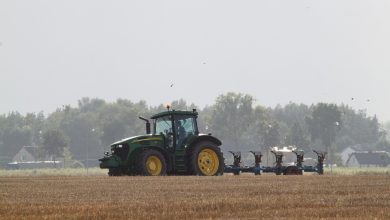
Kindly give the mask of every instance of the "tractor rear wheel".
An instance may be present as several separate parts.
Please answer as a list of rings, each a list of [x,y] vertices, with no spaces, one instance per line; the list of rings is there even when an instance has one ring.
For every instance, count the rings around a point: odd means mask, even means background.
[[[224,160],[223,155],[220,149],[217,145],[212,142],[206,141],[202,141],[197,144],[189,151],[188,158],[188,164],[189,174],[193,175],[208,176],[215,176],[223,174],[224,164]]]
[[[167,166],[166,165],[166,161],[162,153],[156,150],[150,149],[146,149],[142,151],[141,151],[136,162],[136,168],[137,174],[147,176],[157,176],[166,175]]]

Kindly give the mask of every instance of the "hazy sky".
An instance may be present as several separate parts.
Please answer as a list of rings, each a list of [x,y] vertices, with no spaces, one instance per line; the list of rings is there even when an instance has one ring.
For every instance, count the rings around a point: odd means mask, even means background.
[[[16,110],[23,113],[43,111],[48,113],[65,104],[75,105],[81,97],[101,98],[111,102],[121,97],[135,101],[144,100],[151,105],[156,105],[180,98],[201,106],[213,103],[218,95],[231,91],[252,94],[259,104],[273,107],[278,103],[284,105],[291,101],[308,104],[320,102],[345,103],[357,109],[366,109],[370,115],[377,114],[381,121],[390,120],[390,0],[348,0],[314,0],[280,1],[276,0],[232,1],[228,0],[164,1],[106,1],[92,0],[34,1],[0,0],[0,114]]]

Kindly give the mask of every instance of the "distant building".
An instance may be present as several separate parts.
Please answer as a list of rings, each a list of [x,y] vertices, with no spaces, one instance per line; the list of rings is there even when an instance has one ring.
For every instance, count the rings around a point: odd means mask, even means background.
[[[360,152],[355,152],[351,153],[347,161],[346,162],[346,166],[351,167],[384,167],[389,165],[390,163],[390,157],[388,152],[382,151],[358,151]]]
[[[19,151],[13,158],[13,162],[7,164],[7,168],[10,169],[27,169],[48,168],[55,168],[62,167],[63,162],[63,158],[56,158],[56,161],[53,161],[53,158],[46,156],[44,157],[40,156],[40,151],[39,147],[35,146],[23,146]]]
[[[37,161],[39,158],[39,148],[36,146],[23,146],[19,151],[13,158],[13,162],[24,162]]]
[[[347,160],[350,158],[351,154],[357,151],[355,147],[348,147],[344,149],[340,154],[342,162],[343,167],[344,166],[347,166]]]

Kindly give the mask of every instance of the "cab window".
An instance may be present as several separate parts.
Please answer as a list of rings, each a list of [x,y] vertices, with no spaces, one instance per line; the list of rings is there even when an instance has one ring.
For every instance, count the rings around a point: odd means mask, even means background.
[[[181,117],[177,118],[177,121],[182,125],[184,129],[187,134],[195,134],[195,127],[194,118],[192,117]]]
[[[195,135],[196,131],[196,125],[195,118],[191,116],[175,116],[175,121],[176,141],[176,146],[180,146],[179,147],[185,144],[187,138],[191,135]]]
[[[170,132],[172,132],[172,123],[170,115],[165,117],[157,118],[155,122],[155,134],[162,134],[166,135]]]

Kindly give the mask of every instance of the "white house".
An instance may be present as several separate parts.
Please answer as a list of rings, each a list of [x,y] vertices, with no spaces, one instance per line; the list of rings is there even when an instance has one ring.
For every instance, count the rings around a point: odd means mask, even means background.
[[[39,148],[35,146],[23,146],[19,151],[13,158],[13,162],[24,162],[37,161],[39,158]]]
[[[63,165],[63,158],[56,158],[56,161],[53,161],[53,158],[46,156],[44,157],[40,156],[40,151],[39,147],[35,146],[23,146],[19,151],[13,158],[13,162],[7,164],[8,168],[11,169],[27,169],[48,168],[55,168],[62,167]]]
[[[357,151],[354,147],[348,147],[344,149],[341,153],[341,157],[343,166],[347,166],[347,162],[351,155],[353,153]]]

